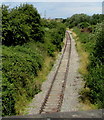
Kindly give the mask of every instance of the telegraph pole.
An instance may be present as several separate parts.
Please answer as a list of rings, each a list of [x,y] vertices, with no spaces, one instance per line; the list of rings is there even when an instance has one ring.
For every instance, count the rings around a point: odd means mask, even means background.
[[[46,9],[44,12],[44,19],[46,19]]]

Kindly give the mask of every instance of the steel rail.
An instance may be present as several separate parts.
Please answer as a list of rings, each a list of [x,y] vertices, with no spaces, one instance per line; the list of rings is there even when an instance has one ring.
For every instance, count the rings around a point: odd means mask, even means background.
[[[59,62],[59,64],[56,71],[54,76],[50,87],[47,93],[43,103],[42,102],[42,106],[40,108],[39,114],[40,114],[44,111],[45,107],[46,104],[50,95],[52,88],[53,87],[55,87],[53,85],[55,81],[59,70],[63,59],[64,53],[65,55],[66,48],[68,44],[67,44],[69,39],[70,41],[69,52],[67,65],[65,73],[64,82],[63,83],[61,92],[59,101],[58,102],[57,111],[55,112],[59,112],[61,108],[62,103],[64,95],[65,88],[67,76],[69,68],[70,55],[71,51],[71,40],[70,35],[68,31],[66,31],[66,41],[65,46],[63,50],[63,52],[61,58]]]

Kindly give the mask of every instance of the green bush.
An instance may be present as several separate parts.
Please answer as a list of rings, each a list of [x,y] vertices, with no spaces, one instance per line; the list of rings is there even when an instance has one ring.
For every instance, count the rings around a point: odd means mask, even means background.
[[[56,47],[56,49],[60,51],[62,47],[63,38],[64,38],[66,27],[65,29],[65,25],[61,24],[58,24],[60,25],[56,28],[58,29],[52,29],[51,32],[52,38],[52,42]]]
[[[101,23],[104,19],[104,14],[93,14],[90,18],[89,22],[90,22],[91,25],[96,25],[97,23]]]
[[[103,73],[104,67],[104,65],[101,66],[97,65],[93,68],[92,66],[89,70],[89,75],[86,77],[87,85],[90,89],[90,99],[93,104],[97,104],[99,108],[104,108],[104,96],[103,98],[104,94],[104,80],[103,82],[104,79],[104,75],[103,77],[104,71]]]
[[[87,22],[83,22],[79,24],[78,23],[78,27],[83,29],[84,28],[89,28],[87,27],[91,25]]]
[[[104,14],[95,14],[91,16],[89,16],[85,14],[74,14],[74,15],[69,18],[68,17],[65,21],[65,24],[70,28],[77,26],[78,24],[82,24],[83,22],[83,27],[85,27],[89,24],[92,25],[96,25],[97,23],[101,23],[104,19]],[[87,24],[86,25],[86,23],[87,23]]]
[[[89,75],[87,77],[87,82],[88,86],[91,90],[91,94],[90,92],[92,100],[92,101],[94,104],[98,104],[99,109],[100,108],[104,108],[104,96],[103,98],[104,94],[104,74],[103,76],[104,72],[103,73],[104,69],[104,65],[103,64],[104,60],[103,62],[104,58],[104,40],[103,42],[104,38],[104,32],[102,28],[103,28],[103,25],[104,23],[101,23],[97,25],[96,28],[94,35],[95,35],[94,40],[95,38],[95,46],[93,50],[93,52],[90,56],[90,58],[91,62],[89,66]]]
[[[50,56],[54,56],[54,52],[57,51],[61,51],[63,39],[65,34],[66,27],[63,23],[57,22],[59,23],[55,22],[55,20],[53,23],[55,24],[56,23],[56,26],[53,25],[53,27],[50,27],[49,25],[49,27],[45,27],[45,33],[44,42],[45,46],[44,46],[46,50]],[[51,26],[52,26],[52,23],[53,22],[49,22],[50,25],[51,23]]]
[[[89,16],[85,14],[75,14],[69,18],[67,18],[66,23],[69,27],[70,28],[74,27],[83,22],[89,22],[90,16]]]
[[[33,7],[33,5],[25,4],[24,4],[10,10],[8,10],[8,9],[4,4],[2,7],[2,13],[3,17],[2,22],[3,20],[2,33],[2,42],[3,44],[8,46],[13,45],[21,45],[32,40],[37,41],[44,42],[43,36],[44,34],[43,29],[41,23],[40,16],[37,11],[36,8]]]
[[[32,49],[25,46],[8,47],[4,46],[3,47],[3,54],[2,58],[3,62],[3,70],[2,68],[3,74],[3,83],[2,88],[3,94],[2,99],[3,111],[3,115],[10,115],[18,113],[15,108],[15,105],[19,104],[17,100],[18,100],[18,96],[25,96],[25,99],[28,100],[32,98],[40,89],[38,85],[35,84],[35,77],[37,76],[37,72],[40,70],[41,70],[43,62],[43,58],[41,54],[37,51],[33,51]]]
[[[100,108],[104,108],[104,96],[103,98],[104,94],[104,74],[103,76],[104,72],[104,32],[103,28],[104,22],[103,22],[101,23],[100,23],[95,26],[95,31],[94,29],[93,33],[81,33],[79,29],[78,31],[78,28],[74,28],[74,31],[76,31],[80,41],[83,45],[85,51],[86,50],[89,54],[89,60],[90,60],[89,64],[87,68],[88,68],[88,73],[84,78],[86,81],[86,88],[87,86],[90,90],[87,97],[89,97],[89,98],[91,102],[92,103],[97,105],[99,109]]]

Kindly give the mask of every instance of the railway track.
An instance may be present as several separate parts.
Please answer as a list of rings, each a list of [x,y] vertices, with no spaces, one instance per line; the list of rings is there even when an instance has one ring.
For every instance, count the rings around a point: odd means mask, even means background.
[[[49,89],[42,105],[39,112],[41,114],[46,113],[59,112],[61,108],[62,103],[64,95],[64,92],[66,84],[67,76],[69,68],[70,55],[71,51],[71,40],[70,35],[68,31],[66,31],[66,44],[65,44],[61,58],[59,62],[59,64],[57,68],[56,72],[53,78],[51,85]]]

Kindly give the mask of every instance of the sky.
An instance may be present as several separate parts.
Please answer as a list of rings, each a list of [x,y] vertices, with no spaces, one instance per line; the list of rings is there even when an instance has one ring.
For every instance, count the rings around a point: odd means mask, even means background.
[[[78,2],[78,0],[72,0],[73,2],[71,2],[70,0],[69,1],[68,0],[64,0],[64,3],[63,0],[48,0],[48,2],[45,2],[46,0],[38,0],[38,2],[32,2],[33,0],[27,0],[27,1],[26,0],[15,0],[15,2],[13,0],[2,0],[0,2],[2,2],[3,4],[8,5],[10,6],[10,8],[13,8],[13,7],[19,6],[21,3],[29,3],[29,4],[33,4],[35,8],[36,7],[39,13],[40,13],[41,17],[45,17],[46,16],[46,18],[68,18],[68,17],[71,17],[74,14],[84,13],[89,15],[93,15],[93,14],[102,14],[102,0],[90,0],[90,2],[88,2],[89,0],[85,0],[85,1],[83,0],[84,2],[81,2],[81,0]],[[18,1],[17,3],[16,1]],[[20,3],[19,1],[21,1]],[[50,1],[52,1],[51,3]],[[61,1],[60,3],[59,1]],[[68,1],[67,3],[66,1]],[[86,3],[85,1],[87,1]],[[33,1],[36,1],[36,0]],[[54,2],[54,1],[56,1]],[[40,2],[39,2],[40,1]]]
[[[0,2],[100,2],[104,1],[104,0],[0,0]]]

